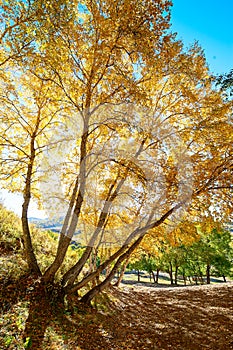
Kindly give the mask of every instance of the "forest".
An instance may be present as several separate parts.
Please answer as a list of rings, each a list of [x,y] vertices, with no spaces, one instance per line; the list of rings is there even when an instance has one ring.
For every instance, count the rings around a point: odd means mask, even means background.
[[[81,326],[90,322],[97,326],[101,323],[98,312],[93,322],[93,308],[113,308],[114,293],[118,293],[126,268],[148,271],[156,285],[160,271],[169,273],[171,285],[176,285],[181,277],[185,284],[210,284],[212,275],[227,281],[232,275],[232,185],[233,153],[232,92],[233,70],[217,76],[211,74],[202,48],[196,41],[187,49],[172,31],[170,17],[172,2],[168,0],[85,0],[81,1],[55,0],[1,0],[0,5],[0,188],[23,195],[21,218],[15,217],[1,205],[1,234],[0,241],[2,280],[1,290],[3,317],[19,304],[23,306],[16,322],[20,336],[4,336],[5,348],[52,348],[47,338],[47,345],[43,345],[43,339],[53,319],[66,326],[64,342],[69,330],[68,319],[73,313],[87,315],[78,321],[80,338],[84,337]],[[33,201],[53,220],[62,218],[59,234],[37,228],[30,223],[29,208]],[[144,349],[154,349],[151,344]]]

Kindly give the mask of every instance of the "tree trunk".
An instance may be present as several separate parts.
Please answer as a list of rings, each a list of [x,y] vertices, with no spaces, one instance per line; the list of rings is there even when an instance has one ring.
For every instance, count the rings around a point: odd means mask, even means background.
[[[73,284],[69,285],[69,284],[65,287],[64,288],[66,293],[72,293],[83,287],[85,285],[91,281],[95,278],[110,264],[116,259],[119,258],[120,260],[120,256],[126,251],[128,247],[127,246],[123,246],[107,260],[104,262],[92,273],[84,277],[81,281],[76,284],[72,285]]]
[[[56,273],[61,266],[65,257],[67,250],[70,244],[71,240],[72,239],[67,236],[64,236],[60,241],[58,245],[57,255],[56,256],[53,262],[50,266],[45,272],[43,276],[44,283],[45,282],[52,282]]]
[[[138,228],[133,231],[126,240],[122,247],[112,255],[109,259],[99,266],[99,268],[91,274],[87,276],[77,283],[78,284],[69,283],[65,286],[64,280],[62,284],[63,285],[66,293],[72,293],[76,291],[81,288],[93,279],[111,263],[117,258],[117,268],[115,274],[120,265],[124,260],[128,258],[128,257],[140,243],[143,238],[150,229],[158,226],[166,220],[166,218],[170,216],[176,209],[180,207],[181,204],[175,206],[168,211],[158,220],[152,223],[148,223],[147,225],[142,228]],[[129,248],[129,245],[131,242],[138,234],[139,236],[133,244]],[[90,299],[92,298],[92,295],[97,294],[92,291]],[[101,291],[103,288],[103,284],[101,284]],[[111,278],[113,278],[112,274],[110,273]],[[107,285],[106,279],[104,282]],[[73,268],[67,272],[69,273]]]
[[[203,285],[204,283],[203,275],[204,274],[200,273],[201,284]]]
[[[183,275],[182,275],[185,287],[187,285],[185,273],[183,271]]]
[[[207,263],[206,272],[207,284],[210,284],[210,270],[211,266],[208,264]]]
[[[83,200],[82,190],[80,188],[79,191],[76,203],[69,228],[66,235],[63,236],[59,242],[57,251],[56,256],[53,262],[50,266],[45,272],[43,277],[44,281],[48,282],[49,281],[53,281],[55,275],[58,270],[61,266],[65,258],[67,250],[69,246],[74,233],[76,229]]]
[[[224,283],[225,282],[227,282],[226,277],[225,275],[222,275]]]
[[[62,284],[64,287],[69,280],[69,279],[73,281],[70,285],[74,282],[76,277],[80,272],[82,269],[82,268],[89,257],[91,253],[93,248],[89,246],[90,247],[87,247],[79,260],[74,266],[67,271],[63,277],[62,282]]]
[[[169,263],[169,273],[171,285],[173,285],[174,284],[173,275],[172,263],[170,261]]]
[[[141,242],[144,236],[140,236],[127,250],[127,251],[120,256],[116,262],[108,276],[106,277],[104,281],[97,286],[92,289],[86,294],[83,296],[81,300],[83,303],[90,304],[91,300],[98,294],[103,291],[106,287],[108,287],[115,275],[119,267],[122,262],[129,258],[132,253],[137,247]]]
[[[178,283],[178,268],[180,267],[176,266],[175,269],[175,285],[179,284]]]
[[[90,256],[91,252],[92,252],[95,241],[103,228],[105,226],[109,211],[111,204],[114,200],[116,197],[119,190],[123,184],[125,180],[126,179],[121,179],[119,183],[113,193],[111,193],[114,187],[114,185],[111,186],[109,190],[107,198],[105,202],[104,207],[100,215],[97,226],[93,234],[85,251],[82,256],[76,264],[67,271],[63,278],[62,283],[64,287],[67,284],[69,286],[73,284],[81,271],[84,265]],[[116,177],[114,184],[118,181]]]
[[[137,274],[138,282],[140,282],[140,270],[137,270]]]
[[[152,271],[152,273],[154,284],[158,283],[156,281],[156,277],[154,271]]]
[[[37,262],[36,256],[35,256],[32,244],[30,232],[27,215],[24,213],[22,215],[22,220],[23,240],[22,238],[23,243],[24,251],[28,266],[32,273],[36,275],[37,276],[41,276],[41,272]],[[24,208],[23,211],[24,212]]]
[[[116,283],[115,282],[115,286],[119,287],[120,284],[122,280],[126,269],[129,262],[130,256],[125,260],[125,261],[121,269],[120,274]]]
[[[156,282],[154,282],[158,284],[159,279],[159,275],[160,269],[157,269],[156,272]]]
[[[65,259],[66,253],[77,226],[82,205],[84,200],[83,195],[85,191],[86,181],[86,160],[88,132],[88,125],[89,115],[87,111],[86,119],[84,123],[84,127],[80,148],[80,165],[79,178],[78,176],[79,182],[79,188],[75,204],[73,202],[75,195],[73,192],[69,206],[66,217],[68,220],[71,206],[74,206],[73,214],[71,220],[69,224],[69,228],[67,228],[67,232],[62,232],[62,236],[60,239],[57,250],[55,259],[48,269],[45,272],[43,278],[45,282],[53,281],[55,275],[58,270]],[[75,190],[77,190],[77,186],[75,184]],[[67,221],[64,226],[68,225]]]
[[[38,118],[36,126],[36,131],[33,133],[30,145],[30,160],[28,165],[27,170],[25,185],[24,191],[23,195],[24,199],[22,207],[22,214],[21,218],[23,235],[23,243],[25,255],[28,265],[29,269],[37,276],[41,276],[41,272],[36,258],[32,244],[31,235],[29,226],[28,221],[28,210],[30,202],[31,196],[31,185],[33,170],[33,166],[35,159],[35,144],[34,146],[36,132],[38,128],[39,122]]]

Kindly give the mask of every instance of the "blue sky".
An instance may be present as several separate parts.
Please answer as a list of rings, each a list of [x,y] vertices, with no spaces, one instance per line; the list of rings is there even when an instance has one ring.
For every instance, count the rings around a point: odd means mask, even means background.
[[[183,40],[186,47],[191,44],[197,39],[205,52],[206,57],[210,70],[215,74],[229,72],[233,67],[233,0],[223,0],[219,1],[213,0],[173,0],[172,16],[171,20],[172,26],[172,30],[178,33],[178,38]],[[0,197],[8,208],[15,211],[20,215],[22,202],[22,197],[13,195],[9,195],[5,190],[0,195]],[[44,213],[36,209],[34,202],[31,206],[30,215],[37,217],[44,217]]]
[[[229,72],[233,67],[233,0],[173,0],[173,4],[171,21],[172,25],[172,30],[178,33],[178,38],[183,40],[185,47],[197,40],[205,51],[206,58],[209,65],[210,71],[216,74]]]

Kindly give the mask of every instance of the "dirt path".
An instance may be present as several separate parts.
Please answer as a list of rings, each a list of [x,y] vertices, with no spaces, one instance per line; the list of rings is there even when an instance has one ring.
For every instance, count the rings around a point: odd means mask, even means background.
[[[98,320],[98,327],[96,322],[86,324],[83,330],[83,339],[78,339],[67,347],[68,349],[103,350],[111,350],[115,349],[120,350],[128,349],[135,350],[165,349],[182,350],[203,350],[207,349],[220,350],[229,350],[233,349],[233,284],[226,284],[219,285],[165,288],[129,287],[122,286],[120,291],[113,291],[114,303],[114,310],[111,315],[102,314],[97,316]]]

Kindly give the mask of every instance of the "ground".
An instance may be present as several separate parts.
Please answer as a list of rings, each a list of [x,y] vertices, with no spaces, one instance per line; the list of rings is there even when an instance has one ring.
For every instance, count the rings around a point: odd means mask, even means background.
[[[213,349],[233,349],[233,300],[232,285],[214,285],[210,286],[198,286],[161,289],[140,287],[136,287],[132,289],[123,289],[119,297],[121,303],[109,322],[111,325],[109,335],[113,337],[110,349],[180,349],[184,350]]]
[[[220,283],[211,285],[180,287],[147,287],[143,284],[126,285],[122,284],[119,289],[113,288],[108,296],[107,305],[100,310],[85,310],[77,312],[76,308],[71,312],[65,313],[59,321],[53,321],[47,328],[41,349],[95,350],[144,350],[156,349],[191,350],[203,350],[207,349],[218,350],[233,350],[233,283]],[[21,349],[14,341],[8,348],[13,349]],[[108,311],[111,306],[111,312]],[[6,345],[3,349],[7,349]]]
[[[163,288],[153,288],[140,286],[128,287],[121,287],[120,291],[114,291],[113,294],[116,299],[114,305],[114,311],[111,315],[99,316],[100,324],[97,330],[90,327],[85,342],[79,342],[80,349],[91,350],[101,349],[105,350],[115,349],[119,350],[128,349],[137,350],[148,349],[202,350],[206,349],[227,350],[233,349],[233,284],[221,284],[221,285]]]

